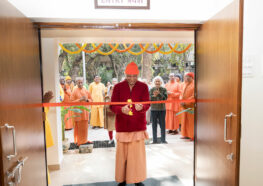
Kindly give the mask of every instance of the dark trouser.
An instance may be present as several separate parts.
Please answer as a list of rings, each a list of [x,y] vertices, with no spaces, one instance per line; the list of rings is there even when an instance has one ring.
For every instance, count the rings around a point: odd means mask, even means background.
[[[162,111],[151,111],[152,122],[153,138],[153,142],[157,142],[157,122],[159,123],[161,130],[161,142],[165,142],[166,141],[165,134],[165,119],[166,111],[164,110]]]

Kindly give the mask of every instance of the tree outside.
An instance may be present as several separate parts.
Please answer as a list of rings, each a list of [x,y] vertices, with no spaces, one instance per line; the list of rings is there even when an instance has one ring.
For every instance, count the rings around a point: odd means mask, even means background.
[[[170,54],[162,54],[158,52],[153,54],[149,54],[145,52],[140,55],[133,55],[128,52],[120,53],[116,51],[109,55],[103,55],[97,52],[89,53],[85,53],[86,73],[86,79],[88,83],[91,83],[96,75],[100,75],[102,79],[102,83],[106,84],[110,80],[115,77],[120,81],[124,78],[124,71],[127,64],[133,61],[137,64],[140,70],[140,78],[145,79],[149,81],[154,77],[158,75],[164,78],[165,81],[167,81],[170,73],[174,73],[183,75],[185,71],[189,72],[193,72],[195,64],[194,61],[194,46],[192,45],[185,53],[179,54],[173,52]],[[74,81],[76,77],[83,77],[83,68],[82,53],[74,54],[70,54],[61,49],[59,56],[59,72],[61,76],[71,76]],[[79,49],[75,43],[68,43],[62,45],[70,51],[76,51]],[[104,44],[99,48],[103,52],[107,52],[112,50],[108,44]],[[131,50],[136,53],[140,52],[142,50],[138,44],[134,44]],[[186,48],[188,44],[179,44],[176,50],[180,51]],[[167,51],[171,50],[167,44],[164,44],[161,50],[163,51]],[[155,50],[154,46],[151,43],[148,48],[149,52]],[[93,48],[91,44],[86,45],[86,50],[92,50]],[[125,49],[121,43],[117,49],[121,50]]]

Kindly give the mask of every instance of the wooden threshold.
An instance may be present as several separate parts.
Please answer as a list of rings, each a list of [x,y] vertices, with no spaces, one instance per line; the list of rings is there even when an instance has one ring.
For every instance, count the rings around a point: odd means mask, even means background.
[[[194,24],[174,23],[75,23],[55,22],[38,22],[34,23],[36,27],[43,29],[99,29],[128,30],[196,30],[202,25],[200,24]]]

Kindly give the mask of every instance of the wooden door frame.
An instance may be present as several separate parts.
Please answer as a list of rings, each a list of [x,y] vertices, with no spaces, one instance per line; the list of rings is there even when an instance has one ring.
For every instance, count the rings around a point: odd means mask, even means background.
[[[44,92],[43,79],[43,72],[42,57],[42,53],[41,36],[41,30],[40,28],[36,28],[37,30],[38,37],[39,49],[39,55],[40,71],[41,87],[42,103],[43,101]],[[47,177],[46,175],[46,182],[48,186],[48,172],[47,155],[46,138],[45,122],[43,119],[43,125],[44,137],[45,151],[45,155],[46,173]],[[42,111],[44,114],[45,110],[44,112],[44,107],[42,107]]]
[[[37,22],[33,24],[37,27],[39,32],[39,40],[40,46],[41,44],[41,29],[50,29],[69,30],[74,29],[72,30],[83,29],[98,29],[116,31],[146,31],[144,30],[151,31],[194,31],[194,37],[195,62],[196,64],[196,32],[200,27],[203,24],[191,24],[163,23],[112,23],[108,24],[94,23],[57,23],[41,22]],[[195,150],[196,140],[194,140],[193,164],[193,185],[195,185],[195,154],[196,156]],[[42,88],[42,92],[43,90],[43,84],[42,63],[42,59],[40,59],[41,65],[41,72]],[[195,129],[194,134],[196,134],[196,118],[195,120],[194,127]],[[40,56],[42,56],[41,54],[41,45],[40,47]],[[195,90],[195,96],[197,95],[196,88]],[[196,73],[196,66],[195,68],[195,75]],[[196,109],[195,107],[195,111],[196,113]],[[195,83],[196,85],[196,80]],[[46,164],[47,166],[47,161]]]
[[[81,29],[98,29],[116,31],[146,31],[144,30],[151,31],[194,31],[194,38],[195,61],[196,59],[196,30],[199,29],[202,24],[194,24],[172,23],[112,23],[108,24],[96,23],[59,23],[41,22],[37,22],[33,24],[37,27],[39,32],[39,40],[40,46],[41,44],[41,29],[52,29],[67,30],[74,29],[72,30]],[[193,183],[195,186],[195,140],[194,142],[193,163]],[[42,58],[41,61],[41,69],[42,91],[43,89],[43,85],[42,64]],[[41,45],[40,47],[40,56],[42,56],[41,54]],[[194,124],[196,130],[196,120]],[[195,90],[195,96],[196,94],[196,88]],[[194,131],[194,134],[196,134],[196,131]],[[196,72],[196,67],[195,69],[195,74]]]
[[[174,23],[75,23],[55,22],[35,22],[34,25],[39,28],[42,29],[62,29],[66,30],[71,29],[95,29],[114,30],[118,30],[116,31],[125,30],[129,30],[131,31],[136,30],[141,30],[162,31],[193,31],[198,29],[201,25],[202,24],[194,24]]]
[[[194,24],[172,23],[111,23],[107,24],[99,23],[58,23],[40,22],[36,22],[35,25],[39,30],[44,29],[58,29],[65,30],[74,29],[72,30],[79,29],[97,29],[121,31],[123,30],[130,31],[136,31],[140,30],[145,31],[145,30],[150,31],[194,31],[194,40],[195,40],[194,44],[195,48],[194,47],[195,53],[195,65],[196,63],[196,40],[197,36],[196,31],[200,28],[202,24]],[[193,158],[193,182],[195,186],[195,177],[196,157],[195,159],[196,153],[196,113],[195,116],[195,120],[194,124],[195,128],[194,133],[195,134]],[[238,167],[237,168],[239,172],[239,158],[240,154],[238,154],[237,159],[238,157],[237,165],[238,163]],[[240,50],[241,52],[240,60],[242,60],[242,48]],[[195,97],[198,95],[195,87],[195,93]],[[243,23],[243,16],[239,18]],[[195,105],[195,114],[197,109],[196,104]],[[195,86],[196,88],[196,85],[197,81],[195,79]],[[239,179],[239,174],[238,174],[236,179]],[[240,38],[241,44],[242,45],[242,38]],[[241,96],[241,87],[240,89],[240,98]],[[195,68],[195,75],[196,73],[196,66]],[[243,10],[243,5],[242,7],[242,12]],[[241,104],[240,106],[240,111],[241,109]],[[240,151],[238,147],[238,152]],[[242,69],[238,69],[241,70],[242,72]],[[241,78],[240,83],[242,80]],[[243,29],[240,30],[243,31]],[[38,39],[41,40],[41,38]]]

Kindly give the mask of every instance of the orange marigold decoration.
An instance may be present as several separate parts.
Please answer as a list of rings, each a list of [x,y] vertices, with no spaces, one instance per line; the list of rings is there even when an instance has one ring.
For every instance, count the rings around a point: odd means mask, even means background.
[[[160,46],[158,47],[160,48],[155,49],[157,50],[151,51],[146,50],[144,51],[150,54],[156,53],[157,52],[162,48],[163,44],[162,42]],[[142,50],[144,50],[144,48],[141,43],[139,45]]]
[[[127,48],[123,50],[116,49],[115,51],[119,52],[120,53],[126,52],[131,49],[134,45],[135,44],[129,44],[131,45]],[[113,50],[114,46],[113,45],[109,43],[109,45]]]
[[[100,43],[97,47],[92,50],[88,50],[84,49],[82,50],[86,53],[92,53],[98,50],[103,44],[104,43]],[[77,43],[75,43],[78,48],[81,48],[81,46]]]
[[[172,51],[178,54],[181,54],[186,52],[191,46],[193,44],[188,44],[188,45],[185,49],[181,51],[174,50]],[[173,48],[169,43],[168,46],[171,48],[169,49],[173,49]]]

